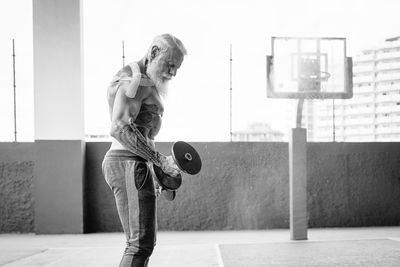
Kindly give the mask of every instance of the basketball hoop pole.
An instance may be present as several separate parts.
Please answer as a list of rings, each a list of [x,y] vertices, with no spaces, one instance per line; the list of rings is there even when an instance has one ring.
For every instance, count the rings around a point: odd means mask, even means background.
[[[302,98],[298,100],[297,110],[296,127],[297,128],[301,128],[302,118],[302,114],[304,102],[304,99]]]
[[[289,140],[289,185],[290,193],[289,197],[290,209],[290,234],[291,240],[307,240],[307,229],[308,225],[307,214],[307,157],[307,132],[305,128],[302,128],[302,114],[304,103],[304,98],[299,98],[297,106],[296,128],[291,129]]]
[[[296,127],[291,129],[288,146],[289,158],[289,173],[290,239],[295,240],[307,240],[308,221],[307,200],[307,129],[302,127],[302,113],[305,99],[320,99],[339,98],[344,99],[351,98],[353,94],[352,73],[352,59],[346,56],[346,39],[334,37],[271,37],[271,55],[266,56],[267,98],[298,98],[296,118]],[[327,85],[330,75],[342,77],[344,90],[336,90],[337,84]],[[343,62],[338,65],[333,63],[332,58],[339,58],[334,62]],[[337,55],[333,50],[339,50]],[[338,49],[342,45],[342,50]],[[325,83],[324,87],[320,86]]]

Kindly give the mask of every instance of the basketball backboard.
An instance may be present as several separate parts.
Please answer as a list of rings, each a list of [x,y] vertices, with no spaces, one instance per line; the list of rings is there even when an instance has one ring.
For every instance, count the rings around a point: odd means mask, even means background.
[[[271,98],[332,98],[352,98],[352,60],[346,56],[346,38],[323,38],[271,37],[271,55],[267,57],[267,96]]]

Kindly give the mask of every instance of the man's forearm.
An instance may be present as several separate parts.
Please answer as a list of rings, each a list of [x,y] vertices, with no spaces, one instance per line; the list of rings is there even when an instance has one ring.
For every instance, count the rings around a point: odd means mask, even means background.
[[[118,140],[123,146],[133,153],[156,165],[160,167],[163,155],[154,150],[148,143],[146,139],[142,134],[136,127],[134,124],[127,124],[121,127],[115,126],[111,134],[114,138]]]

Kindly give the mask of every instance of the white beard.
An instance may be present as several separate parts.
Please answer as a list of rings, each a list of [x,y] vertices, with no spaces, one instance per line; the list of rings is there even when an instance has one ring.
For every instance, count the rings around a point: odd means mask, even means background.
[[[163,98],[167,98],[168,96],[168,81],[164,82],[156,83],[156,88],[158,92]]]
[[[168,81],[163,81],[161,74],[157,71],[157,65],[154,61],[148,65],[147,70],[146,72],[149,77],[154,83],[157,90],[160,96],[164,97],[162,98],[167,98],[168,94]]]

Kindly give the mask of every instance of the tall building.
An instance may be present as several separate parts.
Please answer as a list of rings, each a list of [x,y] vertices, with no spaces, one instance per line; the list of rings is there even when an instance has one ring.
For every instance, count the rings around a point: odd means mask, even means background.
[[[400,141],[400,36],[385,40],[383,43],[374,48],[363,50],[357,56],[353,57],[353,98],[345,100],[341,99],[329,100],[313,100],[314,104],[313,124],[306,125],[312,129],[313,135],[310,141]]]

